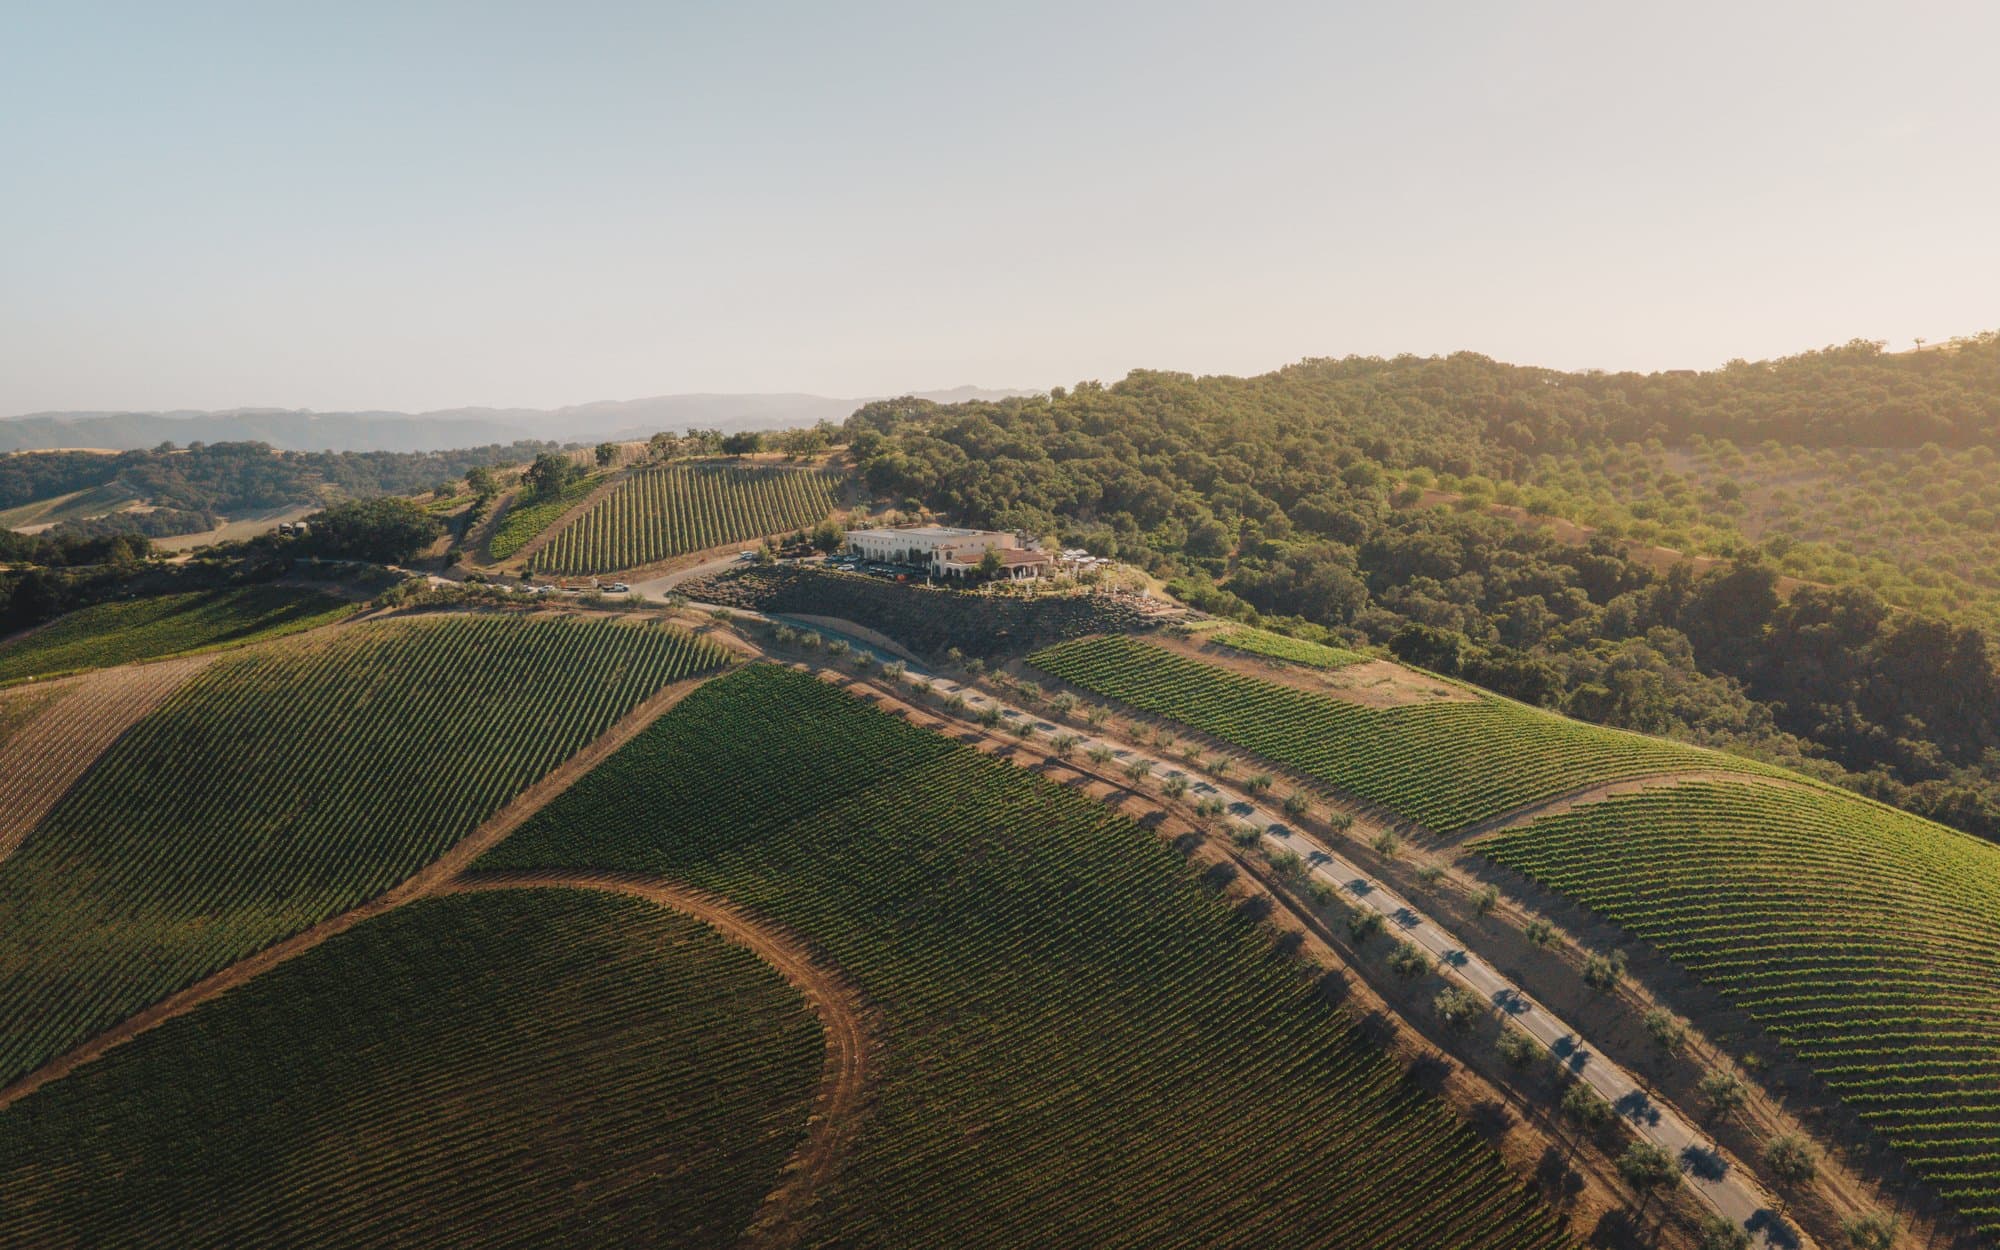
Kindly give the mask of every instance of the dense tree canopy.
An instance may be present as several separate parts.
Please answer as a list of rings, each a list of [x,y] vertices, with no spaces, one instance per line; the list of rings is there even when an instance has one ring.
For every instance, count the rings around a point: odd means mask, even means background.
[[[416,504],[401,498],[389,497],[341,504],[308,518],[309,531],[301,545],[313,554],[325,557],[391,563],[408,559],[443,533],[443,523]]]
[[[868,404],[847,422],[851,450],[870,488],[892,501],[916,501],[968,523],[1049,534],[1160,573],[1197,606],[1342,641],[1385,645],[1412,661],[1593,720],[1723,745],[1808,769],[1981,832],[2000,832],[2000,686],[1991,643],[1979,630],[1893,609],[1866,586],[1782,588],[1777,569],[1754,548],[1705,574],[1685,562],[1671,567],[1609,534],[1566,541],[1486,509],[1477,493],[1460,508],[1420,507],[1409,480],[1427,473],[1488,482],[1622,439],[1801,438],[1841,446],[2000,439],[2000,336],[1988,335],[1942,350],[1891,356],[1870,343],[1700,374],[1568,374],[1496,364],[1482,357],[1316,360],[1247,380],[1141,371],[1108,388],[1091,382],[1045,396],[941,406],[907,398]]]
[[[364,497],[415,492],[463,475],[475,467],[516,463],[554,445],[546,443],[499,444],[437,453],[276,451],[262,442],[225,442],[106,454],[86,452],[22,452],[0,455],[0,510],[80,491],[105,491],[107,512],[127,500],[140,500],[158,511],[116,514],[93,524],[68,523],[83,538],[119,531],[160,536],[209,529],[218,517],[277,507],[314,504],[328,496]]]

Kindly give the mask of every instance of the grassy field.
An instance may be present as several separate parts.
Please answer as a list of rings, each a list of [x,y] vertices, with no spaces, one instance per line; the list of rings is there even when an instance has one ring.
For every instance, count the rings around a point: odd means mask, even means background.
[[[103,485],[47,499],[39,500],[0,512],[0,528],[16,529],[33,526],[43,526],[107,515],[120,510],[137,501],[139,497],[121,481],[114,481]]]
[[[9,1081],[142,1007],[256,950],[386,890],[441,853],[519,791],[595,738],[634,705],[673,679],[719,664],[720,650],[654,624],[569,618],[453,615],[382,622],[217,661],[121,738],[0,867],[0,1082]]]
[[[566,512],[579,503],[603,481],[603,474],[582,477],[551,496],[537,497],[522,493],[502,518],[489,543],[489,554],[493,560],[503,560],[512,556],[559,519]]]
[[[1258,656],[1319,669],[1336,669],[1365,661],[1368,657],[1356,652],[1277,634],[1266,630],[1242,627],[1226,627],[1201,634],[1200,640]]]
[[[367,923],[117,1050],[0,1115],[0,1242],[8,1245],[351,1246],[733,1245],[803,1133],[822,1051],[819,1024],[796,992],[753,955],[691,920],[642,901],[568,890],[538,890],[426,900]]]
[[[359,609],[357,604],[314,590],[264,585],[104,603],[70,613],[27,635],[0,645],[0,683],[153,659],[186,652],[280,636],[334,621]]]
[[[686,553],[811,527],[833,512],[839,475],[819,470],[672,465],[641,469],[631,474],[608,495],[558,533],[529,561],[534,571],[567,574],[592,574],[632,568]]]
[[[1524,1247],[1562,1244],[1555,1220],[1474,1134],[1404,1076],[1255,925],[1199,885],[1175,853],[1151,834],[1086,798],[916,729],[794,671],[758,666],[703,687],[482,861],[512,867],[598,866],[670,875],[722,895],[804,937],[851,978],[882,1014],[883,1067],[868,1120],[805,1239],[810,1245],[1109,1246],[1273,1244]]]
[[[1731,756],[1576,722],[1494,697],[1378,709],[1238,674],[1136,639],[1105,637],[1080,640],[1039,651],[1029,661],[1055,677],[1150,713],[1167,717],[1317,778],[1335,789],[1377,802],[1440,833],[1454,832],[1506,811],[1585,785],[1621,777],[1681,769],[1771,771]]]
[[[1573,898],[1663,950],[1744,1010],[1805,1061],[1989,1235],[2000,1234],[2000,847],[1841,793],[1723,783],[1675,787],[1594,803],[1473,844],[1476,850]]]

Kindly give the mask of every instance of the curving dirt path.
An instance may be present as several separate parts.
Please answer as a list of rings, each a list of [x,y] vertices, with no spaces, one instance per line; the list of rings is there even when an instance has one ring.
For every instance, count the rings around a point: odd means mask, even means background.
[[[783,1167],[780,1184],[767,1196],[744,1234],[743,1244],[761,1250],[779,1250],[798,1245],[815,1197],[822,1192],[849,1150],[865,1114],[874,1038],[859,991],[834,969],[815,959],[800,940],[759,920],[725,900],[695,888],[644,875],[604,871],[529,871],[464,875],[444,884],[438,894],[544,888],[590,889],[634,897],[689,915],[758,956],[800,992],[822,1023],[827,1044],[821,1080],[812,1105],[807,1136]]]
[[[532,558],[552,541],[554,537],[584,513],[605,499],[631,475],[627,468],[609,472],[605,480],[597,485],[575,504],[563,512],[510,556],[498,563],[505,566],[525,569]],[[485,549],[490,553],[490,546]]]
[[[6,859],[101,755],[133,725],[218,657],[212,653],[94,671],[34,687],[53,699],[0,745],[0,862]]]
[[[668,685],[626,714],[601,736],[519,794],[424,869],[378,897],[325,920],[214,973],[143,1010],[0,1089],[0,1110],[162,1023],[191,1010],[359,924],[413,900],[440,891],[473,862],[715,674],[711,673]]]
[[[1696,783],[1723,782],[1811,791],[1814,787],[1790,779],[1751,772],[1707,769],[1671,770],[1591,784],[1507,811],[1449,835],[1435,835],[1443,845],[1458,845],[1581,806],[1648,790]]]

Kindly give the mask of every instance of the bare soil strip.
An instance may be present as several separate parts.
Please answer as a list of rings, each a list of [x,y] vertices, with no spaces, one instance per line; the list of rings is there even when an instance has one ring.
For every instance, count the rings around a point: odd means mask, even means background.
[[[1459,845],[1577,807],[1652,789],[1707,782],[1723,782],[1809,791],[1814,787],[1780,777],[1715,770],[1672,770],[1589,785],[1505,812],[1449,836],[1437,835],[1444,844]]]
[[[565,511],[528,541],[510,557],[500,563],[505,566],[525,568],[528,562],[558,534],[584,513],[607,497],[631,475],[629,469],[612,472],[577,503]]]
[[[689,915],[761,958],[800,992],[825,1026],[826,1050],[821,1081],[814,1098],[807,1136],[782,1169],[780,1184],[765,1199],[745,1233],[742,1244],[762,1250],[779,1250],[799,1244],[816,1194],[821,1193],[852,1145],[866,1110],[871,1054],[876,1046],[860,993],[838,971],[815,959],[803,942],[720,898],[694,888],[643,875],[598,871],[559,871],[553,872],[485,873],[459,877],[442,887],[440,893],[546,888],[592,889],[635,897]]]
[[[326,920],[215,973],[166,998],[0,1089],[0,1110],[164,1022],[186,1013],[276,966],[369,919],[441,889],[479,857],[706,681],[705,676],[667,685],[614,724],[607,732],[525,790],[427,867],[379,897]],[[164,667],[150,664],[140,671]]]
[[[1478,696],[1466,688],[1448,683],[1387,660],[1368,660],[1331,669],[1318,669],[1209,642],[1156,634],[1147,641],[1176,653],[1234,673],[1379,710],[1443,702],[1475,702]]]
[[[36,688],[54,696],[36,715],[0,745],[0,862],[18,848],[53,806],[127,730],[217,657],[209,654],[89,672]]]

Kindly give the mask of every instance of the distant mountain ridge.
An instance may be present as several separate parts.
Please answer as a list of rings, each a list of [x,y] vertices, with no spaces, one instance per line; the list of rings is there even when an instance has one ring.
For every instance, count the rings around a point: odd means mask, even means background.
[[[584,403],[553,409],[467,407],[411,414],[393,411],[319,412],[270,408],[136,412],[41,412],[0,419],[0,452],[57,448],[141,449],[162,443],[261,441],[283,450],[426,451],[537,439],[586,442],[643,437],[658,431],[700,427],[734,431],[783,428],[825,420],[839,422],[871,398],[840,398],[801,393],[737,394],[690,393]],[[1032,393],[1022,390],[967,387],[914,393],[941,403],[999,399]]]

